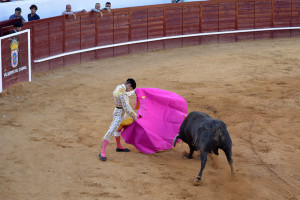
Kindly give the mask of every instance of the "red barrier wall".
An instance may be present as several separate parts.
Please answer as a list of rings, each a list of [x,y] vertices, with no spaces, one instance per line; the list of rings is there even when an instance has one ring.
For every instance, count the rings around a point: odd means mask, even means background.
[[[91,12],[82,14],[78,14],[76,19],[72,16],[60,16],[26,23],[23,28],[30,28],[32,33],[32,60],[36,60],[47,57],[63,53],[92,47],[160,37],[198,33],[251,29],[279,27],[291,27],[300,26],[300,0],[213,0],[209,1],[203,1],[138,7],[118,9],[114,9],[112,13],[104,13],[103,17]],[[45,71],[67,65],[75,64],[92,60],[136,53],[162,49],[210,43],[220,43],[256,39],[282,37],[300,36],[300,30],[284,30],[282,31],[271,31],[244,33],[204,36],[157,41],[123,46],[97,50],[58,58],[48,61],[37,63],[32,63],[33,72],[38,72]]]

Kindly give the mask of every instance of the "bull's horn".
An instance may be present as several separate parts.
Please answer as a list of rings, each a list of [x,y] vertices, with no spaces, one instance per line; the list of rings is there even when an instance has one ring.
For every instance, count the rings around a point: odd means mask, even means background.
[[[177,140],[178,140],[179,135],[178,133],[174,139],[173,144],[174,148],[176,145]]]

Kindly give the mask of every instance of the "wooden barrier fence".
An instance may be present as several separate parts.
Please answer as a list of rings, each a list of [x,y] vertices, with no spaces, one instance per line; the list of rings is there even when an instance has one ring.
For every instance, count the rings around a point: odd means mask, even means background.
[[[98,59],[163,49],[219,42],[220,43],[255,39],[300,36],[300,30],[261,31],[261,32],[238,33],[219,35],[214,35],[156,41],[121,46],[95,50],[57,58],[41,62],[33,62],[36,60],[64,53],[93,47],[147,39],[164,37],[169,36],[226,31],[281,27],[300,27],[300,0],[213,0],[209,1],[205,1],[158,5],[116,9],[112,10],[112,13],[105,13],[102,18],[98,14],[91,12],[80,14],[75,18],[71,16],[59,16],[25,23],[23,29],[27,28],[31,30],[31,34],[32,72],[40,72],[64,66]],[[12,29],[12,27],[7,27],[2,29],[2,31],[7,31]]]

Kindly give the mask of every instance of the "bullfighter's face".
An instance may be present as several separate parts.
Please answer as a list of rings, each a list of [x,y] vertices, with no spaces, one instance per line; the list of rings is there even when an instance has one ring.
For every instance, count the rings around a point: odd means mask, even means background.
[[[130,85],[132,84],[127,84],[125,85],[126,89],[126,92],[129,92],[133,90],[132,86]]]

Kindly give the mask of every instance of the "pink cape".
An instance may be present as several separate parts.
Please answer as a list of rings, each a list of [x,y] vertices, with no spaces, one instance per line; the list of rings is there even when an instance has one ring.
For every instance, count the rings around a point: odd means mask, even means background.
[[[172,148],[174,138],[179,132],[180,126],[184,119],[187,114],[187,103],[184,98],[172,92],[154,88],[137,88],[136,91],[137,98],[136,103],[136,108],[139,103],[139,108],[137,114],[142,116],[140,119],[138,116],[137,122],[133,121],[133,123],[127,127],[125,129],[122,133],[122,137],[124,138],[125,142],[133,145],[141,152],[147,154],[155,153],[155,152],[163,150],[168,150]]]

